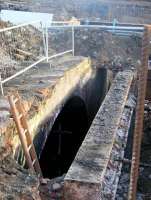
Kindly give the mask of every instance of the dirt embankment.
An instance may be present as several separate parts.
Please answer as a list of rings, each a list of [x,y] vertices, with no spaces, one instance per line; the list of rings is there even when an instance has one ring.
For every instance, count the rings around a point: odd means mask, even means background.
[[[44,48],[43,44],[42,33],[36,27],[29,25],[30,26],[21,27],[19,28],[6,31],[0,33],[0,62],[0,71],[2,78],[2,79],[8,77],[12,75],[17,71],[24,66],[28,65],[32,62],[36,61],[44,55]],[[10,27],[14,25],[10,24],[12,23],[0,21],[0,28]]]
[[[80,19],[86,19],[96,20],[96,19],[100,20],[104,20],[113,21],[115,17],[117,20],[121,22],[138,23],[150,23],[150,12],[151,8],[149,2],[150,1],[141,1],[135,0],[137,1],[117,0],[119,1],[113,0],[80,0],[82,1],[76,0],[56,0],[58,1],[50,0],[37,0],[35,1],[31,0],[28,4],[28,9],[31,10],[40,12],[44,12],[53,13],[55,19],[60,20],[69,19],[73,16],[74,16]]]
[[[121,36],[113,34],[108,32],[102,31],[99,29],[90,28],[88,29],[82,29],[76,28],[75,31],[75,55],[80,55],[84,56],[89,57],[92,59],[93,63],[94,66],[98,67],[103,66],[101,67],[106,67],[116,72],[117,71],[132,68],[130,69],[135,69],[137,65],[138,60],[140,60],[141,50],[141,39],[140,37],[135,35],[129,36]],[[60,29],[58,30],[50,30],[50,39],[50,43],[51,49],[55,50],[56,52],[63,51],[68,50],[66,49],[71,49],[72,44],[71,41],[71,30],[66,30]]]

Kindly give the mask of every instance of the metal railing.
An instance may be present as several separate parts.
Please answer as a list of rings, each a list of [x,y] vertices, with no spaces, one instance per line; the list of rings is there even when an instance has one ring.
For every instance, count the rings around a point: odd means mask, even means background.
[[[4,68],[3,70],[1,66],[5,66],[2,61],[0,64],[0,87],[1,93],[4,97],[4,84],[13,79],[21,75],[38,64],[44,61],[49,62],[49,60],[68,53],[72,53],[74,56],[74,26],[71,27],[72,33],[72,48],[58,53],[57,52],[53,55],[49,55],[49,47],[50,49],[49,42],[49,28],[45,23],[45,25],[40,21],[32,21],[34,22],[26,23],[1,29],[0,30],[1,50],[2,48],[7,56],[5,60],[9,60],[8,61],[7,65],[9,65],[8,69]],[[67,24],[70,22],[51,22],[50,28],[51,26],[52,28],[54,24]],[[14,70],[10,75],[7,72],[12,70],[12,69],[14,65],[14,69],[17,65],[19,71]],[[37,36],[37,45],[35,42],[35,48],[31,45]],[[27,59],[30,63],[31,64],[24,67],[25,64],[24,64]],[[30,48],[25,47],[24,43],[27,43]],[[37,52],[37,48],[38,48],[40,52]],[[32,55],[34,51],[36,55]],[[11,62],[15,63],[12,66]],[[6,73],[3,71],[7,70],[6,71]]]
[[[5,49],[9,55],[8,62],[9,60],[10,69],[9,73],[16,65],[24,67],[24,58],[22,54],[26,54],[24,56],[29,58],[33,56],[34,57],[30,60],[30,65],[28,65],[16,72],[15,69],[9,76],[6,71],[6,77],[0,71],[0,89],[3,96],[4,94],[4,84],[20,75],[24,73],[28,70],[40,63],[44,61],[49,62],[49,60],[68,53],[75,55],[75,28],[98,28],[101,30],[110,31],[115,33],[116,32],[128,33],[133,32],[143,33],[144,27],[137,26],[133,27],[133,26],[126,25],[115,26],[113,31],[113,26],[109,24],[91,25],[81,25],[80,23],[76,23],[69,21],[56,21],[50,22],[50,26],[48,26],[48,23],[44,24],[40,21],[33,21],[35,22],[26,23],[19,25],[11,27],[0,29],[0,40],[3,40],[1,49]],[[71,32],[71,44],[72,48],[63,49],[63,51],[58,53],[58,49],[56,49],[55,54],[50,53],[52,42],[50,46],[50,34],[51,30],[56,30],[56,32],[59,30],[65,30],[63,31],[70,30]],[[36,37],[38,42],[33,48],[31,40],[35,40]],[[28,49],[27,46],[24,50],[24,43],[29,43],[27,44],[32,48]],[[19,42],[19,38],[21,40],[24,36],[26,41]],[[16,56],[23,60],[19,62],[16,58]],[[2,69],[3,63],[1,65],[1,58],[0,60],[0,70]],[[37,52],[37,47],[40,50]],[[32,54],[35,52],[36,56]],[[36,51],[33,51],[34,48]],[[40,49],[42,46],[42,50]],[[59,50],[61,49],[59,46]]]

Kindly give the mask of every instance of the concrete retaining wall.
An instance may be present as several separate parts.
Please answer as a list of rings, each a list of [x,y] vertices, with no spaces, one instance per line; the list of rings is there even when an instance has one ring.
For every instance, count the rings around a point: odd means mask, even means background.
[[[106,187],[104,185],[106,181],[107,175],[111,170],[107,171],[108,166],[113,165],[111,159],[112,155],[112,151],[116,141],[115,139],[120,125],[120,120],[122,120],[122,117],[130,89],[133,77],[133,72],[119,72],[114,81],[110,89],[91,126],[83,143],[76,156],[74,161],[71,166],[65,178],[64,195],[64,200],[90,200],[94,200],[107,199],[104,195],[104,191]],[[131,118],[131,113],[130,113],[126,130],[127,130],[129,126],[129,122]],[[116,177],[112,175],[113,181]],[[109,199],[112,199],[111,196]]]

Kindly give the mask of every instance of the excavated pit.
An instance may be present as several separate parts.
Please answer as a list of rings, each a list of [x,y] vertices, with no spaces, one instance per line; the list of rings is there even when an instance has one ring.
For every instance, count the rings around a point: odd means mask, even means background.
[[[24,75],[13,80],[10,84],[6,85],[5,90],[11,91],[17,89],[22,99],[26,111],[28,111],[28,121],[37,153],[43,173],[44,177],[53,178],[61,175],[67,172],[73,161],[79,148],[81,145],[92,122],[108,90],[112,80],[112,73],[106,69],[92,68],[90,59],[82,57],[76,57],[68,56],[65,58],[61,58],[53,61],[53,68],[50,69],[49,65],[38,66]],[[3,117],[0,123],[0,132],[3,137],[1,137],[0,144],[11,143],[11,147],[13,151],[13,155],[17,162],[24,166],[25,161],[15,125],[12,119],[9,118],[9,106],[6,99],[1,99],[0,104],[0,108],[7,108],[7,111],[3,111]]]
[[[81,98],[75,96],[70,99],[65,105],[56,119],[51,131],[50,132],[40,158],[40,163],[44,177],[51,178],[53,178],[61,175],[67,172],[85,136],[87,132],[88,128],[88,115],[85,103],[84,102]]]
[[[48,133],[47,139],[43,149],[40,155],[40,165],[42,169],[43,174],[45,178],[53,178],[61,176],[67,172],[73,161],[81,145],[94,118],[109,87],[107,76],[107,70],[102,68],[103,69],[97,69],[95,77],[93,80],[87,82],[86,87],[86,95],[85,99],[81,98],[77,93],[69,98],[62,108],[55,121],[51,129]]]

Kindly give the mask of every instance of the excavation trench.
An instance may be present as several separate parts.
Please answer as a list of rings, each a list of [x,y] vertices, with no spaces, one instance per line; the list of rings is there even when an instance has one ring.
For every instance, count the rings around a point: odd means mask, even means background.
[[[64,173],[66,173],[72,162],[88,130],[88,116],[86,107],[84,102],[81,98],[74,96],[76,97],[73,97],[67,102],[58,116],[55,122],[49,135],[44,148],[41,155],[40,159],[40,163],[43,173],[44,177],[46,177],[53,178],[57,176],[61,176]]]
[[[67,172],[73,161],[80,147],[95,116],[102,102],[109,87],[109,82],[107,74],[108,74],[106,69],[98,69],[94,71],[95,76],[89,80],[82,90],[84,89],[85,97],[83,95],[79,95],[79,92],[75,91],[68,99],[64,104],[61,109],[55,120],[51,129],[48,133],[48,137],[47,138],[44,146],[39,156],[40,165],[45,178],[52,178],[60,176]],[[39,145],[43,136],[40,132],[38,136],[35,140],[35,144]],[[36,147],[38,153],[40,147]]]
[[[44,177],[51,179],[67,173],[73,162],[76,156],[78,151],[82,144],[90,126],[109,88],[111,80],[111,73],[105,69],[94,69],[91,64],[91,60],[89,58],[68,56],[59,60],[55,60],[51,69],[49,64],[44,62],[43,67],[38,66],[32,70],[27,72],[25,76],[19,77],[12,81],[9,85],[18,91],[25,109],[29,126]],[[0,128],[1,137],[0,144],[1,148],[3,149],[2,143],[7,145],[11,142],[11,153],[8,154],[17,161],[15,167],[18,171],[17,162],[23,166],[25,163],[25,159],[21,144],[19,139],[14,121],[10,117],[7,111],[7,115],[3,121]],[[9,182],[8,186],[14,188],[14,184],[17,179],[11,176],[12,181],[10,184],[10,178],[6,179],[5,173],[1,173],[4,179]],[[9,105],[7,101],[2,99],[0,103],[0,107],[1,109],[5,103],[9,111]],[[24,180],[27,178],[26,170],[22,170],[18,173],[24,173],[26,178],[21,179]],[[21,192],[24,192],[24,188],[21,188]],[[13,170],[10,166],[8,170]],[[5,89],[9,89],[9,87],[5,87]],[[25,185],[30,186],[30,183]],[[38,181],[36,187],[39,184]],[[21,177],[20,174],[17,176]]]

